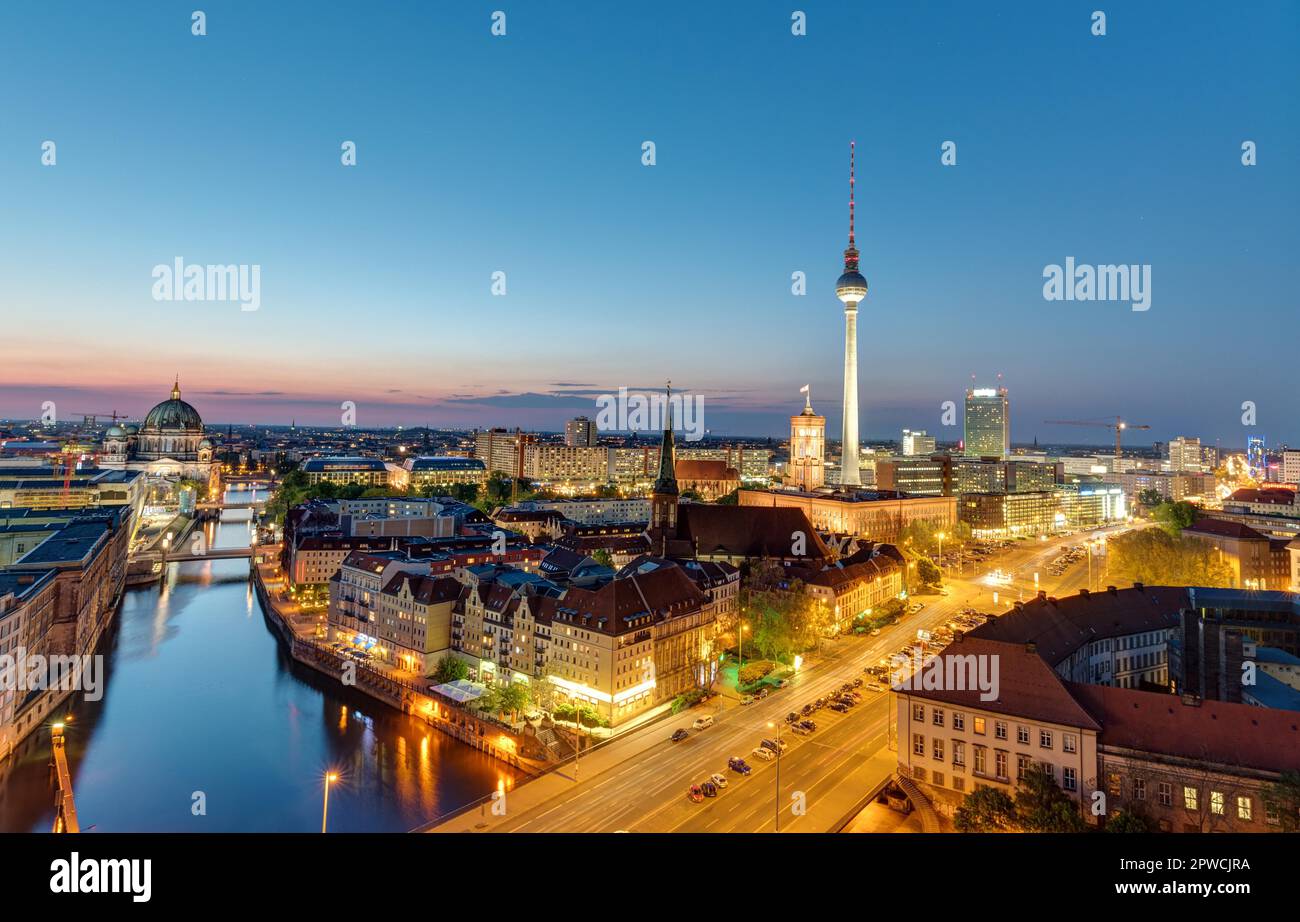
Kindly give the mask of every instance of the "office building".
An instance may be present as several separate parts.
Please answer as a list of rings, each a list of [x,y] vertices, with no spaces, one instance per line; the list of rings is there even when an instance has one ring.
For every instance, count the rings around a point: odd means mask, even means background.
[[[566,422],[565,429],[565,445],[572,447],[590,447],[597,445],[597,434],[596,425],[594,421],[585,416],[580,416]]]
[[[974,388],[966,391],[964,422],[964,454],[969,457],[983,457],[1006,458],[1010,456],[1010,438],[1009,405],[1006,388]]]
[[[921,455],[928,456],[935,453],[937,444],[934,436],[929,435],[923,430],[916,431],[906,429],[902,430],[902,455],[907,456],[917,456]]]

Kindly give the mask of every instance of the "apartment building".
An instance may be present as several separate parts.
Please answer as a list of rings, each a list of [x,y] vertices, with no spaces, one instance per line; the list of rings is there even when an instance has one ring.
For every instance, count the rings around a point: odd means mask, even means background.
[[[1288,539],[1271,537],[1242,523],[1213,518],[1201,518],[1181,533],[1185,536],[1200,541],[1214,548],[1221,560],[1229,566],[1232,572],[1232,587],[1259,590],[1289,590],[1292,584],[1292,565]]]
[[[925,497],[901,497],[866,491],[858,492],[849,496],[781,490],[765,491],[742,489],[739,493],[739,507],[763,507],[801,509],[816,531],[858,536],[874,541],[889,543],[897,541],[903,529],[915,522],[922,522],[939,529],[951,529],[957,523],[957,498],[953,496]]]
[[[367,457],[320,457],[307,459],[299,469],[305,476],[309,484],[328,482],[339,485],[358,484],[365,486],[389,486],[390,468],[382,459]]]

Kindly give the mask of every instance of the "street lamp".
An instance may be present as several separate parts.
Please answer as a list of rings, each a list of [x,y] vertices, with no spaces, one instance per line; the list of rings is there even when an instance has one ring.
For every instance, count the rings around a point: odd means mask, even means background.
[[[339,779],[336,772],[327,772],[325,775],[324,795],[321,834],[326,833],[327,827],[328,802],[330,785]]]
[[[939,563],[938,565],[942,574],[943,562],[943,554],[942,547],[943,541],[946,536],[944,532],[941,531],[936,533],[936,537],[938,540]]]

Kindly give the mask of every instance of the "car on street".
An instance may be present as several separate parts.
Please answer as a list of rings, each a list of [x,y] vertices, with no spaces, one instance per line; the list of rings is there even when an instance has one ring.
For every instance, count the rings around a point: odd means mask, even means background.
[[[715,773],[710,776],[709,780],[720,789],[728,786],[728,779],[721,773]]]
[[[853,687],[858,688],[863,684],[863,680],[860,678],[855,678],[852,683]]]
[[[776,753],[762,746],[754,748],[751,753],[752,756],[763,761],[770,761],[776,759]]]
[[[688,738],[690,733],[686,729],[682,728],[673,732],[670,738],[671,742],[679,742]]]
[[[754,703],[755,699],[752,695],[745,695],[741,697],[740,702],[741,706],[746,706]]]
[[[810,715],[816,711],[816,707],[812,704],[807,704],[801,709],[801,713],[805,716]]]
[[[800,715],[796,712],[792,711],[787,714],[785,718],[786,722],[792,724],[798,721]]]
[[[871,636],[878,636],[881,632],[881,628],[875,628],[870,631]]]
[[[789,681],[785,678],[781,678],[774,681],[774,686],[779,689],[787,687],[789,685]]]
[[[841,703],[836,703],[829,706],[829,709],[838,713],[847,713],[849,707]]]
[[[712,726],[714,722],[712,715],[705,715],[696,719],[692,725],[693,729],[697,730],[701,730]]]
[[[777,753],[783,753],[788,745],[783,739],[762,739],[761,746]]]
[[[761,700],[765,699],[770,695],[770,690],[766,688],[762,688],[757,694],[757,698]]]
[[[812,732],[803,725],[803,722],[793,723],[790,731],[798,735],[806,735]]]
[[[700,786],[694,784],[690,786],[688,793],[688,798],[695,803],[699,803],[703,801],[704,795]]]
[[[728,768],[742,775],[747,775],[751,773],[752,769],[741,757],[730,757],[728,760]]]
[[[718,787],[710,781],[706,781],[699,785],[704,796],[710,798],[718,796]]]
[[[804,720],[800,722],[799,726],[809,732],[813,732],[818,728],[815,722],[811,720]]]

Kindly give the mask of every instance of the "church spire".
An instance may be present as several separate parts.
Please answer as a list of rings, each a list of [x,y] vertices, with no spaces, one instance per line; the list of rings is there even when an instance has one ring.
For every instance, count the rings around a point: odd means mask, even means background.
[[[675,474],[675,446],[671,410],[671,382],[669,381],[666,388],[665,413],[665,426],[661,448],[658,472],[652,492],[658,494],[676,496],[679,492]]]

